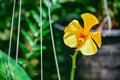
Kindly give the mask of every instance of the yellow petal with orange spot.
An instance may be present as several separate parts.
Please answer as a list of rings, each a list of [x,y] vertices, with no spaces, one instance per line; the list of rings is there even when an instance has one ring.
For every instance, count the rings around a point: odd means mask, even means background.
[[[99,48],[100,48],[102,43],[101,40],[101,35],[99,31],[97,32],[92,32],[92,37],[94,41],[95,41]]]
[[[89,13],[85,13],[80,16],[82,17],[84,24],[84,30],[85,32],[89,32],[91,28],[95,25],[99,23],[98,19],[93,15]]]
[[[96,46],[91,38],[89,39],[87,39],[85,43],[80,47],[76,48],[79,50],[80,50],[83,55],[89,55],[87,56],[96,54],[97,50]]]
[[[76,33],[80,32],[82,29],[83,31],[83,29],[77,20],[74,20],[70,23],[69,24],[65,29],[64,32],[67,33],[67,32]]]
[[[78,43],[77,40],[76,35],[68,33],[66,33],[63,38],[64,39],[64,43],[68,46],[71,47],[76,48]]]

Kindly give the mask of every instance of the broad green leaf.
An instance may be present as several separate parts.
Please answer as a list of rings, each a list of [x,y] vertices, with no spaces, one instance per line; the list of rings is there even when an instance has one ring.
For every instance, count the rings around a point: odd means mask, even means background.
[[[21,30],[21,32],[28,41],[30,44],[31,45],[35,44],[34,43],[34,38],[31,37],[25,30]]]
[[[7,59],[8,59],[8,57],[7,54],[5,54],[4,52],[1,51],[0,49],[0,80],[6,80],[6,71],[8,71],[8,80],[14,80],[15,76],[16,76],[16,80],[31,80],[30,78],[24,70],[19,64],[17,64],[17,69],[15,65],[16,65],[16,63],[15,60],[10,57],[10,61],[9,62],[11,63],[9,64],[9,69],[7,70],[6,66],[7,66]],[[16,69],[16,73],[15,73],[15,69]],[[16,75],[15,75],[16,74]]]
[[[39,33],[38,30],[37,26],[34,25],[33,22],[32,22],[28,19],[26,19],[27,22],[31,31],[33,32],[34,36],[38,36]]]

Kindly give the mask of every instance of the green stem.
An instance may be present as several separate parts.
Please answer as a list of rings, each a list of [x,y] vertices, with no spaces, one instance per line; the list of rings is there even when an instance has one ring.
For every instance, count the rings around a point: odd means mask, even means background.
[[[70,80],[74,80],[74,76],[76,67],[76,56],[78,52],[78,51],[77,49],[72,57],[72,67],[71,71]]]

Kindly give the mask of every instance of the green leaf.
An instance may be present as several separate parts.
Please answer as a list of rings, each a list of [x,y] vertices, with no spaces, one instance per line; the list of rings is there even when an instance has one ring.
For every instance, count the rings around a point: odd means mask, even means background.
[[[47,21],[45,21],[42,26],[42,30],[43,30],[49,27],[50,24],[49,20]],[[53,21],[52,19],[51,24],[55,22]]]
[[[57,4],[53,4],[51,8],[50,7],[50,11],[51,13],[57,9],[61,8],[61,5]]]
[[[27,62],[25,59],[21,58],[19,58],[18,61],[21,65],[26,66]]]
[[[86,7],[86,9],[92,12],[96,12],[96,8],[92,7],[93,6],[90,6]]]
[[[8,76],[8,80],[14,80],[14,79],[16,73],[16,80],[24,80],[22,79],[27,80],[32,80],[30,78],[24,70],[18,63],[17,65],[17,70],[15,65],[17,64],[16,63],[15,60],[10,57],[10,61],[8,62],[10,62],[9,67],[8,74],[9,72]],[[6,70],[8,56],[6,55],[8,54],[6,54],[0,50],[0,80],[6,80],[6,71],[7,69]],[[15,70],[16,68],[16,72],[15,74]]]
[[[48,7],[48,0],[43,0],[43,4],[47,7]],[[51,5],[51,1],[49,1],[50,6]]]
[[[21,32],[28,41],[30,44],[31,45],[35,44],[34,43],[34,38],[31,37],[25,30],[21,30]]]
[[[48,10],[46,10],[43,6],[42,11],[42,16],[43,18],[47,18],[48,16],[47,12],[48,14]],[[38,11],[41,12],[40,10],[40,6],[37,6]]]
[[[37,45],[32,48],[34,51],[37,51],[33,53],[28,55],[29,60],[30,59],[33,59],[39,56],[40,55],[40,51],[39,51],[40,49],[40,45]],[[46,50],[46,46],[42,46],[42,50]]]
[[[31,13],[36,22],[39,23],[40,19],[40,16],[39,15],[36,11],[32,10],[31,9]]]
[[[46,31],[45,29],[42,33],[43,38],[45,36],[49,33],[50,33],[50,30],[48,28]],[[37,38],[39,41],[40,39],[40,33]]]
[[[49,21],[45,21],[43,24],[42,29],[43,30],[49,27],[50,24]],[[52,20],[52,22],[53,22],[53,21]]]
[[[45,30],[44,29],[42,36],[48,35],[47,34],[51,31],[49,29]]]
[[[28,71],[29,70],[33,70],[36,66],[29,64],[31,65],[27,66]]]
[[[35,37],[38,36],[39,32],[38,31],[37,25],[36,27],[29,19],[26,19],[27,22],[31,31],[32,31]]]
[[[20,42],[20,46],[23,52],[27,54],[28,52],[29,54],[29,51],[24,44]]]
[[[36,52],[30,55],[28,58],[31,60],[39,56],[40,55],[40,51],[38,52]]]
[[[40,50],[40,45],[37,45],[32,48],[35,52],[36,51]],[[42,48],[42,50],[45,50],[46,48],[47,47],[43,45]]]

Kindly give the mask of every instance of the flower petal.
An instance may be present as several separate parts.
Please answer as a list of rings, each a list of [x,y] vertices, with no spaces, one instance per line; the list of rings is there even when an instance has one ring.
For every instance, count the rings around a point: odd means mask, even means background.
[[[97,32],[92,32],[92,37],[94,41],[95,41],[99,48],[100,48],[102,43],[101,40],[101,35],[99,31]]]
[[[83,31],[83,29],[77,20],[74,20],[70,23],[69,24],[65,29],[64,32],[67,33],[67,32],[76,33],[80,32],[82,29]]]
[[[68,33],[66,33],[63,38],[64,40],[64,42],[67,46],[76,48],[78,43],[77,44],[77,40],[76,35]]]
[[[85,43],[80,47],[78,47],[78,51],[79,49],[83,55],[94,55],[97,51],[96,45],[94,43],[92,39],[90,38],[91,39],[87,39]]]
[[[95,25],[99,23],[98,19],[93,15],[89,13],[85,13],[80,16],[82,17],[84,24],[84,30],[85,32],[89,32],[91,28]]]

